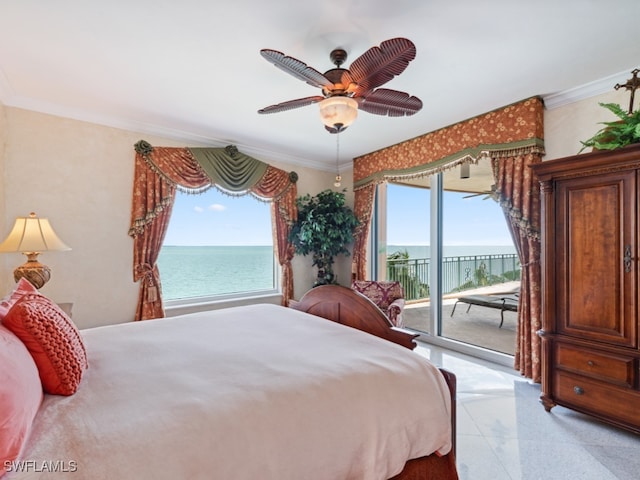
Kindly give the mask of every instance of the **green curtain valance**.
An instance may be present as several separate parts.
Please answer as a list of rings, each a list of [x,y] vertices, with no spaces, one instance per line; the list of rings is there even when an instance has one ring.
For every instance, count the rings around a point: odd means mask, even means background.
[[[261,180],[268,168],[267,164],[251,157],[240,152],[233,146],[228,146],[224,148],[190,148],[188,149],[213,183],[230,192],[240,192],[249,190]]]

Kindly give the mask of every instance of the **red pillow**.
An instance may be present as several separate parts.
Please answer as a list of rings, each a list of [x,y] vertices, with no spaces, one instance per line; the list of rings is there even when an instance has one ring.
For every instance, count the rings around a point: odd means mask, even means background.
[[[0,322],[5,317],[13,305],[24,295],[28,293],[38,293],[38,291],[29,281],[24,278],[21,278],[14,289],[12,293],[8,295],[0,301]]]
[[[3,321],[4,325],[22,340],[31,354],[37,366],[44,391],[51,394],[68,395],[74,394],[80,383],[83,372],[88,366],[85,348],[80,333],[67,315],[52,301],[38,293],[24,294],[11,309]]]
[[[0,478],[13,460],[17,460],[30,431],[33,420],[40,406],[43,396],[42,387],[37,368],[35,362],[25,346],[19,338],[6,328],[0,325]]]

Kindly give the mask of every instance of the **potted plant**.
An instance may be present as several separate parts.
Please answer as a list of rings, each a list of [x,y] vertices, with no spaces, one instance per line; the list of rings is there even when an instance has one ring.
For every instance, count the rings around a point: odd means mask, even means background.
[[[296,202],[298,207],[298,219],[292,226],[289,236],[289,241],[293,244],[296,253],[304,255],[313,254],[313,261],[312,265],[317,267],[317,275],[315,285],[338,283],[333,270],[334,257],[339,254],[349,255],[350,253],[346,246],[353,241],[353,232],[359,222],[353,210],[345,205],[345,193],[331,190],[325,190],[312,197],[308,194],[298,198]]]
[[[583,146],[579,152],[590,146],[595,150],[611,150],[623,147],[631,144],[640,142],[640,110],[628,114],[620,105],[613,103],[599,103],[599,105],[607,109],[613,113],[618,117],[618,121],[602,122],[600,123],[605,126],[589,139],[581,142]]]

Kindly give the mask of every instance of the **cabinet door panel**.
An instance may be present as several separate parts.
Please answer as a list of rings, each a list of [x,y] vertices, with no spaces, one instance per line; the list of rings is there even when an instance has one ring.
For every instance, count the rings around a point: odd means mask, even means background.
[[[557,266],[556,275],[558,332],[630,347],[636,347],[635,266],[632,262],[636,259],[635,223],[635,171],[602,175],[595,178],[575,178],[557,183],[557,214],[556,237]]]

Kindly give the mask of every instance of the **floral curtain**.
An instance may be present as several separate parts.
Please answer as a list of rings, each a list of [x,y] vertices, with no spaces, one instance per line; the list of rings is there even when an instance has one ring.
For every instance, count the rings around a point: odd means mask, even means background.
[[[134,146],[136,151],[130,234],[134,240],[133,279],[141,284],[135,319],[140,320],[164,317],[164,311],[157,260],[169,222],[177,188],[189,193],[201,193],[214,186],[230,187],[218,176],[214,182],[206,170],[211,168],[211,160],[200,163],[196,158],[208,155],[201,150],[210,150],[226,171],[231,173],[235,185],[232,191],[242,194],[250,193],[260,199],[271,201],[272,222],[274,226],[274,239],[278,260],[282,268],[282,285],[283,305],[287,304],[293,294],[291,262],[294,247],[287,242],[289,226],[297,213],[295,201],[297,193],[295,172],[286,172],[241,154],[233,145],[222,149],[200,149],[195,153],[189,148],[153,147],[142,139]]]
[[[532,178],[528,165],[539,161],[544,152],[543,117],[543,101],[538,97],[534,97],[354,159],[354,181],[356,213],[363,227],[356,233],[352,266],[355,278],[363,280],[366,273],[366,247],[373,202],[372,185],[393,181],[427,176],[483,158],[492,158],[500,202],[508,218],[522,266],[522,279],[520,301],[524,306],[520,308],[515,366],[524,375],[539,381],[540,344],[534,329],[539,323],[541,309],[539,292],[540,266],[540,241],[537,233],[539,220],[539,186]]]
[[[519,299],[514,366],[523,375],[539,383],[541,378],[541,365],[540,361],[541,345],[537,331],[541,329],[541,313],[542,309],[541,290],[541,271],[540,256],[541,252],[540,233],[540,190],[539,185],[530,166],[542,161],[539,153],[530,153],[525,155],[491,158],[499,201],[507,220],[521,263],[521,292]]]
[[[352,261],[352,278],[360,280],[364,280],[366,276],[366,249],[371,223],[376,187],[376,183],[371,183],[359,189],[354,200],[354,212],[359,221],[359,223],[354,232],[354,241]]]

